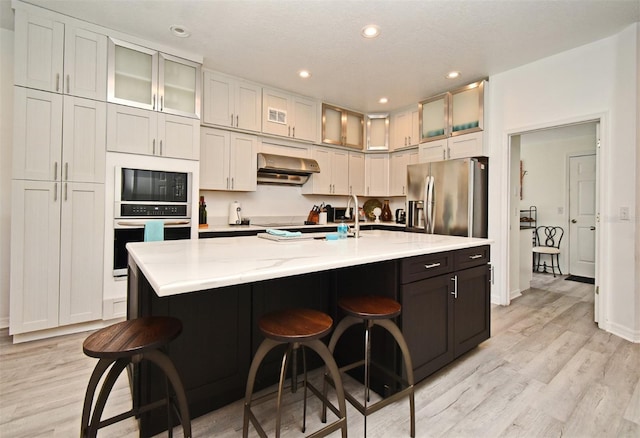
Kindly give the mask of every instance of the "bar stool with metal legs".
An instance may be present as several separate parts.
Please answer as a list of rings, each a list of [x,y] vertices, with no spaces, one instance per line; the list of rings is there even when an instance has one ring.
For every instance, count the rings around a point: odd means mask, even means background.
[[[182,425],[185,438],[191,438],[191,425],[187,401],[184,389],[176,369],[169,357],[159,350],[182,333],[182,324],[178,319],[167,317],[146,317],[124,321],[96,331],[86,338],[83,344],[84,353],[99,360],[90,378],[85,397],[81,423],[81,437],[96,437],[98,429],[166,405],[167,409],[168,435],[172,437],[172,429],[170,419],[172,406],[175,409]],[[135,407],[128,411],[105,420],[100,420],[109,395],[119,375],[130,364],[140,363],[143,359],[156,365],[165,375],[166,398],[141,406]],[[98,385],[103,375],[111,367],[105,378],[92,412],[93,399]],[[177,402],[177,409],[169,391],[169,381],[173,388]]]
[[[333,354],[337,343],[344,332],[350,327],[357,324],[364,323],[365,358],[339,368],[341,373],[363,366],[364,370],[364,399],[363,404],[351,394],[345,391],[345,397],[364,417],[364,436],[366,437],[367,416],[396,401],[406,396],[409,396],[410,418],[410,436],[415,438],[415,405],[413,367],[408,347],[400,330],[392,319],[401,314],[401,305],[395,300],[380,296],[353,296],[339,298],[338,307],[347,314],[338,324],[330,340],[329,351]],[[405,366],[406,380],[399,376],[371,362],[371,330],[374,325],[380,326],[391,334],[400,348]],[[403,385],[403,389],[370,405],[370,370],[372,365],[377,367],[386,374]],[[326,374],[323,390],[326,394],[327,383],[334,384]],[[327,409],[323,409],[323,420]]]
[[[303,369],[304,379],[302,383],[304,389],[303,416],[302,432],[306,431],[306,415],[307,387],[322,401],[324,408],[324,418],[326,423],[326,406],[339,418],[337,420],[314,433],[312,437],[323,437],[341,428],[343,438],[347,438],[346,404],[340,375],[336,364],[326,345],[319,340],[330,332],[333,322],[330,316],[322,312],[309,309],[288,309],[265,314],[259,321],[259,327],[265,338],[258,348],[250,366],[245,397],[243,427],[243,438],[248,436],[249,420],[262,438],[267,436],[252,410],[252,406],[269,400],[277,395],[275,437],[280,436],[282,394],[289,360],[293,361],[291,383],[292,393],[297,389],[297,379],[296,352],[300,348],[303,354]],[[282,360],[278,390],[252,400],[253,389],[257,373],[261,363],[270,350],[282,344],[288,344]],[[335,383],[338,406],[337,408],[326,398],[326,392],[322,393],[307,381],[306,360],[303,347],[309,348],[317,353],[324,362]]]

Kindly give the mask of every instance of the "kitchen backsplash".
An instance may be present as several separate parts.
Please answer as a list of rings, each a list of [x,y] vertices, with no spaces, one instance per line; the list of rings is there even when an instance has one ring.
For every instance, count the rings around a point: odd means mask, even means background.
[[[329,204],[335,207],[346,207],[349,197],[345,195],[326,196],[316,195],[302,195],[300,187],[258,185],[256,192],[233,192],[200,190],[200,196],[204,196],[207,207],[208,224],[225,223],[228,218],[229,203],[235,201],[240,202],[242,209],[242,217],[251,218],[251,217],[290,216],[302,217],[306,218],[313,205]],[[395,214],[396,208],[404,208],[405,197],[389,197],[385,198],[377,197],[381,201],[389,198],[391,210]],[[370,197],[357,197],[361,208],[364,203]]]

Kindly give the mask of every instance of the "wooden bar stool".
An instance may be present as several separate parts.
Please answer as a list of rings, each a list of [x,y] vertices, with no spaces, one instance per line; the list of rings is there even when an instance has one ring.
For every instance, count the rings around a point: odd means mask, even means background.
[[[169,392],[169,380],[174,390],[177,401],[177,413],[182,425],[185,438],[191,438],[191,425],[187,401],[184,389],[176,369],[169,357],[159,350],[182,333],[182,324],[178,319],[167,317],[146,317],[121,322],[99,330],[87,337],[82,345],[84,353],[99,360],[90,378],[84,401],[81,428],[81,437],[96,437],[98,429],[112,424],[133,416],[138,416],[153,409],[167,405],[168,436],[172,438],[172,429],[170,421],[171,407],[176,408]],[[155,364],[165,375],[166,398],[143,406],[134,407],[129,411],[101,421],[101,417],[108,397],[119,375],[130,364],[140,363],[143,359]],[[93,400],[100,378],[111,367],[104,381],[92,412]]]
[[[340,298],[338,305],[347,315],[340,321],[330,339],[329,350],[332,354],[342,334],[350,327],[360,323],[364,323],[365,358],[339,368],[340,372],[345,372],[364,365],[364,399],[363,404],[351,394],[345,391],[345,397],[364,417],[364,436],[366,437],[367,416],[404,397],[409,395],[410,415],[410,436],[415,438],[415,405],[413,367],[408,347],[400,330],[392,319],[401,314],[401,305],[395,300],[380,296],[354,296]],[[401,377],[371,362],[371,330],[374,325],[382,327],[393,336],[402,353],[407,377],[406,381]],[[383,372],[402,384],[405,388],[370,405],[370,369],[372,365],[380,368]],[[330,377],[325,374],[323,393],[326,394],[327,382],[333,385]],[[327,410],[323,406],[323,421]]]
[[[259,321],[259,327],[265,338],[258,348],[250,366],[245,397],[243,427],[243,438],[248,436],[249,420],[262,438],[266,438],[266,433],[251,409],[252,405],[264,402],[277,395],[276,413],[276,437],[280,437],[281,413],[281,402],[289,359],[294,361],[291,382],[292,393],[297,389],[297,368],[295,359],[298,348],[302,347],[304,379],[302,383],[304,388],[303,419],[302,432],[306,431],[306,409],[307,387],[323,402],[324,412],[323,421],[326,422],[326,406],[338,417],[336,421],[324,427],[310,436],[317,437],[323,437],[341,428],[343,438],[347,438],[346,405],[341,378],[336,364],[327,347],[320,339],[328,334],[332,327],[333,320],[325,313],[309,309],[289,309],[274,312],[264,315]],[[277,391],[252,400],[254,383],[260,365],[269,351],[281,344],[288,344],[286,352],[283,356],[278,387]],[[322,393],[307,381],[306,361],[303,347],[308,347],[316,352],[324,362],[334,380],[338,403],[338,409],[326,398],[326,392]]]

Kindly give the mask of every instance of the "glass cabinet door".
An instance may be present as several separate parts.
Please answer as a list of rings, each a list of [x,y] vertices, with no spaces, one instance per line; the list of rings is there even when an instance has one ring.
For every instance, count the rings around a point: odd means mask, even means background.
[[[452,99],[450,112],[451,116],[451,135],[454,136],[481,130],[483,129],[483,107],[484,81],[480,81],[465,86],[451,92]]]
[[[419,103],[420,129],[420,142],[438,140],[449,136],[449,109],[450,93],[443,93]]]
[[[369,114],[367,117],[367,150],[389,150],[389,114]]]
[[[325,104],[323,104],[322,125],[322,142],[327,144],[342,145],[344,139],[342,129],[342,109]]]
[[[108,101],[153,110],[156,104],[157,74],[157,52],[146,48],[115,40],[109,38],[108,89]]]
[[[345,141],[343,145],[360,149],[363,149],[364,127],[364,116],[361,114],[345,110],[343,117],[343,129],[345,132]]]
[[[160,54],[159,83],[159,102],[157,110],[168,113],[193,117],[194,115],[199,118],[200,110],[200,65],[189,61],[168,55]]]

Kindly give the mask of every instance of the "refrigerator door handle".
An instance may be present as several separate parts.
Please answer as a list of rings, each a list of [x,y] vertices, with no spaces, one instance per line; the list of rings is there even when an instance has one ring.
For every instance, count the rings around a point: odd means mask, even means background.
[[[430,176],[426,176],[424,183],[424,189],[423,193],[424,195],[422,212],[424,217],[424,229],[425,233],[429,233],[429,216],[427,212],[427,208],[429,197],[428,192],[429,194],[430,180]]]
[[[429,181],[427,191],[427,204],[425,209],[428,215],[428,221],[425,221],[428,233],[433,234],[435,227],[434,221],[435,215],[434,192],[435,178],[429,175],[428,180]]]

